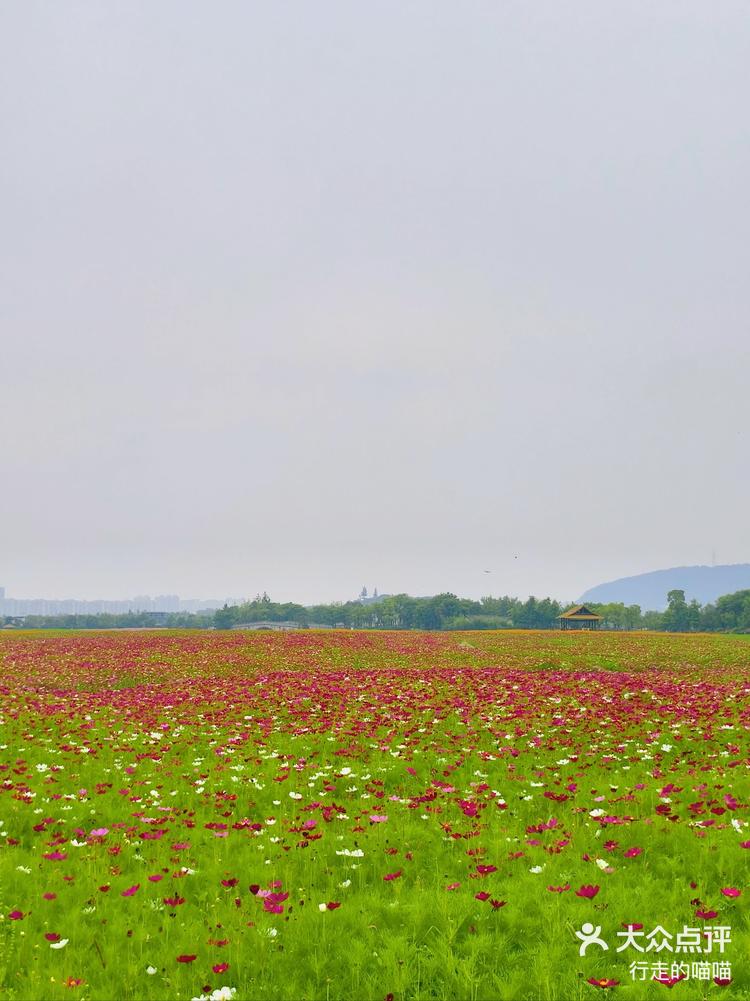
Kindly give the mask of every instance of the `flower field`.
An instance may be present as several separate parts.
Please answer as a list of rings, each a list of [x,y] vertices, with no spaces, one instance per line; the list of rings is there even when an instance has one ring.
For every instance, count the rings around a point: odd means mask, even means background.
[[[750,639],[730,636],[540,632],[442,633],[303,632],[292,634],[165,632],[0,633],[0,999],[348,999],[569,999],[601,997],[750,998],[748,731],[750,727]]]

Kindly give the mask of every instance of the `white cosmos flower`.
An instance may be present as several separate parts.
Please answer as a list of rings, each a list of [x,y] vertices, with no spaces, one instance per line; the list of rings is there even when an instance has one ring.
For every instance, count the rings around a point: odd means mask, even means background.
[[[534,874],[538,874],[542,872],[544,867],[545,866],[538,866],[530,867],[529,871]]]
[[[64,948],[68,944],[69,940],[67,939],[62,939],[56,942],[50,943],[50,948],[57,950]]]
[[[146,969],[146,973],[151,976],[155,975],[157,972],[157,968],[153,966],[149,965]]]

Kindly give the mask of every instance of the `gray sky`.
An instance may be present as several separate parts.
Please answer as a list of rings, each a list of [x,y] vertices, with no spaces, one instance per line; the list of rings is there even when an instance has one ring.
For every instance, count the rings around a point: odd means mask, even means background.
[[[108,597],[175,590],[184,596],[270,593],[275,599],[324,600],[351,597],[364,585],[391,592],[575,596],[598,581],[678,563],[749,561],[749,368],[750,15],[744,2],[380,2],[2,1],[0,5],[0,582],[11,596]]]

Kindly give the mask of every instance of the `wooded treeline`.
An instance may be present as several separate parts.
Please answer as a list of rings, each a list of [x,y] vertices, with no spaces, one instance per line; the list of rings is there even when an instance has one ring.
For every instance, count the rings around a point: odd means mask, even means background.
[[[148,627],[229,629],[260,623],[292,623],[301,628],[326,628],[457,630],[521,628],[553,629],[558,626],[557,618],[569,605],[547,598],[485,597],[479,600],[460,598],[450,592],[430,597],[414,597],[404,594],[383,596],[370,602],[354,601],[306,606],[294,603],[277,603],[265,594],[248,603],[200,613],[142,613],[47,616],[27,616],[21,620],[4,620],[3,625],[25,628],[144,628]],[[642,611],[638,605],[588,603],[603,619],[602,628],[625,630],[642,629],[681,632],[750,632],[750,589],[719,597],[715,603],[702,606],[696,601],[687,602],[683,590],[673,590],[668,593],[668,606],[664,612]]]

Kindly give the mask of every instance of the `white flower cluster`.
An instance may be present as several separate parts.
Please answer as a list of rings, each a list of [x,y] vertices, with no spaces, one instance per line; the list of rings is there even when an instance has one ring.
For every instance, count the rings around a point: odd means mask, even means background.
[[[224,986],[213,991],[209,994],[203,995],[203,994],[196,998],[193,998],[192,1001],[233,1001],[236,994],[236,988]]]

